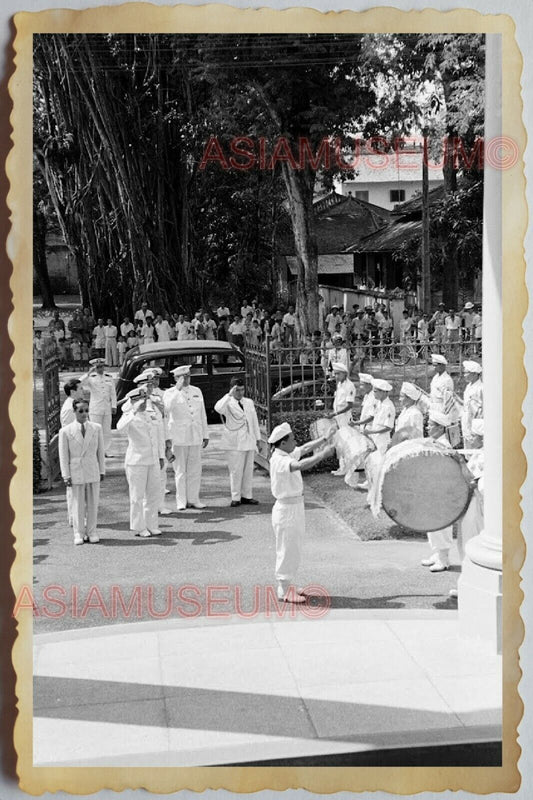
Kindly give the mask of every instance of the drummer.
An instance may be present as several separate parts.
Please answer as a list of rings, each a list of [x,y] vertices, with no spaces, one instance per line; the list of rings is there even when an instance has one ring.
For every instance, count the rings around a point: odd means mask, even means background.
[[[332,367],[336,383],[336,388],[333,403],[333,410],[328,416],[329,419],[335,419],[340,428],[349,426],[351,418],[351,410],[355,404],[356,389],[354,384],[348,377],[348,369],[343,362],[333,362]],[[331,473],[336,476],[344,476],[346,473],[346,468],[343,457],[339,457],[339,468]]]
[[[392,384],[382,379],[373,379],[373,391],[377,404],[372,423],[366,427],[365,433],[370,436],[376,446],[376,451],[368,456],[365,463],[366,482],[359,484],[357,488],[363,490],[368,489],[367,503],[371,504],[375,485],[383,459],[391,440],[391,433],[394,427],[396,413],[394,405],[390,399],[389,394],[392,390]]]
[[[472,361],[463,361],[463,367],[466,384],[463,397],[464,399],[461,417],[461,429],[465,449],[472,449],[478,447],[477,440],[472,428],[472,424],[475,419],[483,417],[483,386],[481,378],[482,370],[482,366],[478,362]]]
[[[431,407],[446,414],[447,409],[453,399],[454,389],[454,385],[452,377],[447,371],[448,360],[441,354],[432,354],[431,358],[435,373],[431,381],[430,388],[430,401]]]
[[[431,549],[431,553],[429,557],[422,560],[421,564],[430,568],[430,572],[441,572],[449,569],[449,552],[453,542],[453,526],[450,525],[443,529],[427,533],[428,539]],[[432,407],[429,412],[428,425],[428,429],[429,437],[446,448],[452,449],[445,430],[450,423],[449,417],[442,412]]]
[[[417,403],[421,396],[421,390],[413,384],[409,382],[403,382],[401,386],[399,399],[402,409],[396,421],[396,432],[407,428],[411,429],[408,438],[423,438],[423,415]]]

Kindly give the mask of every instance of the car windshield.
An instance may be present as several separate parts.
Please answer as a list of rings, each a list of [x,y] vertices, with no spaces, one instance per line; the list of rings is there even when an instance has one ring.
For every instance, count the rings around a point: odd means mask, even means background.
[[[224,374],[243,371],[244,367],[242,357],[238,354],[234,352],[229,352],[227,353],[216,353],[212,354],[212,368],[213,374]]]

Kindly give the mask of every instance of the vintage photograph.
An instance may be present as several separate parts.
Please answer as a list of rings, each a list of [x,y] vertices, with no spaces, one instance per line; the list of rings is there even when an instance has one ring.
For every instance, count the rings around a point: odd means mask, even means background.
[[[16,603],[33,606],[33,766],[198,767],[210,766],[495,767],[502,766],[502,526],[484,526],[485,423],[484,364],[487,327],[497,323],[497,304],[487,304],[487,172],[507,169],[510,149],[493,145],[493,121],[500,109],[501,36],[476,33],[35,33],[33,39],[33,584]],[[497,201],[491,207],[491,236],[502,226]]]

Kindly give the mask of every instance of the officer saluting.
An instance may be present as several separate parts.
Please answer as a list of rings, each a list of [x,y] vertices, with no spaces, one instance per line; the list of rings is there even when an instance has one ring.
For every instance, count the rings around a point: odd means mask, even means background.
[[[184,365],[171,370],[177,384],[163,393],[163,400],[167,425],[166,454],[170,461],[173,454],[175,456],[174,465],[176,484],[177,511],[184,510],[188,505],[201,510],[206,507],[199,499],[199,494],[202,468],[200,451],[208,445],[209,437],[204,401],[201,389],[190,385],[190,365]]]
[[[109,457],[108,452],[111,439],[111,428],[112,414],[116,412],[117,402],[114,379],[110,374],[104,373],[105,360],[101,358],[93,358],[89,363],[92,369],[80,378],[80,388],[90,391],[89,414],[90,421],[101,425],[103,431],[105,455]]]

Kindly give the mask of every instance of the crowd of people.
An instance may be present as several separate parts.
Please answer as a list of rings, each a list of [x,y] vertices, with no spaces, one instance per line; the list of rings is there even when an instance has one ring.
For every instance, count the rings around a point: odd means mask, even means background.
[[[198,340],[218,340],[231,342],[242,349],[245,344],[258,347],[268,338],[273,361],[298,360],[302,365],[314,359],[339,360],[328,351],[341,347],[350,348],[362,343],[378,345],[391,343],[395,338],[404,343],[433,344],[439,352],[446,346],[466,342],[473,343],[477,353],[481,351],[482,325],[481,307],[467,301],[461,311],[447,310],[442,302],[432,315],[423,313],[416,307],[405,310],[395,332],[392,318],[384,302],[361,308],[355,303],[350,312],[341,309],[334,303],[326,313],[321,302],[321,324],[310,336],[301,335],[299,322],[293,305],[270,312],[254,298],[250,303],[244,298],[240,307],[233,312],[222,302],[216,310],[200,309],[193,315],[162,313],[154,314],[144,302],[131,318],[125,315],[121,320],[94,318],[88,308],[76,308],[66,325],[59,311],[55,311],[46,329],[34,331],[34,356],[38,363],[44,337],[54,341],[63,364],[76,365],[85,364],[93,357],[103,357],[108,366],[121,366],[128,351],[138,345],[156,342]]]
[[[174,386],[164,391],[159,388],[162,368],[148,368],[135,378],[135,388],[127,394],[117,427],[128,435],[124,469],[129,489],[131,534],[144,538],[162,535],[157,518],[174,512],[166,505],[167,465],[174,467],[176,512],[207,507],[200,497],[203,449],[209,445],[209,431],[202,391],[192,384],[189,364],[173,369]],[[385,455],[397,442],[427,437],[451,449],[447,431],[455,421],[461,426],[464,453],[469,456],[473,483],[482,476],[483,411],[483,389],[480,363],[468,360],[462,363],[466,385],[462,399],[457,396],[445,356],[433,354],[434,373],[428,395],[408,381],[401,385],[399,414],[390,398],[392,385],[385,380],[360,372],[357,386],[351,381],[348,368],[344,362],[332,362],[336,385],[333,407],[328,414],[338,431],[356,427],[372,445],[363,462],[366,480],[345,481],[353,488],[368,491],[368,504],[375,505],[376,486]],[[62,407],[59,451],[62,476],[67,488],[67,505],[76,545],[98,542],[97,517],[100,482],[105,473],[105,459],[109,454],[111,416],[117,405],[113,378],[104,372],[104,358],[92,359],[90,372],[64,384],[66,399]],[[270,463],[271,488],[275,501],[272,520],[276,543],[275,575],[280,599],[298,603],[305,600],[295,587],[300,554],[300,541],[305,525],[301,472],[332,454],[331,432],[297,448],[290,425],[286,422],[272,430],[268,441],[272,448]],[[220,447],[226,451],[229,476],[230,507],[258,504],[253,494],[254,453],[260,445],[260,429],[253,401],[245,396],[244,380],[234,376],[226,394],[214,405],[225,426]],[[432,552],[423,562],[433,573],[448,569],[453,530],[449,527],[427,534]],[[336,443],[339,466],[334,475],[347,477],[358,466],[350,462],[340,443]],[[468,531],[478,528],[481,503]],[[354,417],[357,394],[361,400],[359,413]],[[90,401],[83,398],[86,390]]]

